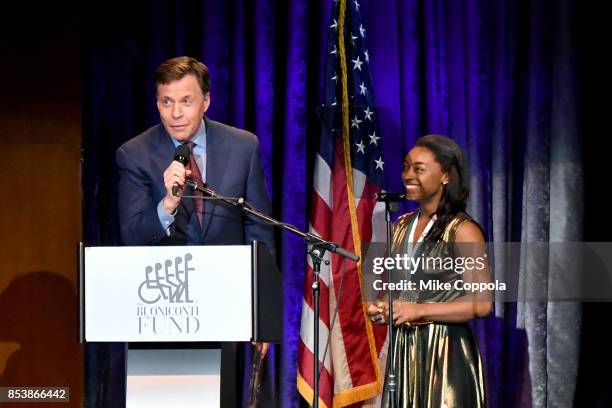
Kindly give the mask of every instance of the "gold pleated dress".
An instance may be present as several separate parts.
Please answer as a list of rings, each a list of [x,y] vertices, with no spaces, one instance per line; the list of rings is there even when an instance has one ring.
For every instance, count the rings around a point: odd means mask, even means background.
[[[450,324],[433,322],[426,324],[408,326],[404,325],[394,329],[394,336],[396,340],[394,357],[398,387],[396,398],[398,408],[475,408],[486,407],[484,375],[481,357],[471,330],[467,323]],[[426,302],[451,301],[464,294],[459,291],[417,291],[402,294],[405,300],[421,303]],[[416,219],[416,214],[405,214],[395,224],[393,240],[394,252],[407,247],[408,233],[412,224]],[[449,223],[444,232],[441,242],[446,243],[453,242],[458,227],[465,221],[470,219],[467,214],[460,214]],[[445,282],[452,282],[459,277],[453,270],[439,270],[432,276],[415,275],[417,279],[433,278]],[[423,255],[430,256],[437,251],[448,251],[449,245],[423,245]],[[386,375],[381,407],[390,407],[388,392],[388,378]],[[451,254],[436,254],[442,256]]]

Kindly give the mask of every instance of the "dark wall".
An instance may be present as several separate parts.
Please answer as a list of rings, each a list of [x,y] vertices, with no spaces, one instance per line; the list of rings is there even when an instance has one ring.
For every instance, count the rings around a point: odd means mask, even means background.
[[[609,17],[591,2],[576,2],[577,22],[576,34],[579,55],[577,60],[580,84],[581,138],[583,143],[585,182],[585,241],[612,241],[611,231],[612,221],[610,214],[610,164],[612,156],[612,145],[610,104],[612,63],[603,45],[610,37],[611,25]],[[612,377],[606,373],[612,365],[612,353],[608,334],[608,323],[612,314],[612,303],[589,302],[583,304],[583,315],[579,371],[575,403],[575,407],[612,406]]]
[[[70,386],[71,406],[82,406],[82,352],[77,340],[76,287],[76,246],[81,234],[80,175],[81,109],[79,18],[76,11],[56,2],[33,4],[29,2],[18,2],[15,8],[2,13],[0,25],[0,75],[1,81],[0,120],[0,225],[3,231],[0,240],[0,386]]]

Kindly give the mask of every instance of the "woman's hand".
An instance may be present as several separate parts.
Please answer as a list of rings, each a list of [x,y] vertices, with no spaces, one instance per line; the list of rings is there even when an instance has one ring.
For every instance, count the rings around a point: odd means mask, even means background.
[[[385,311],[388,311],[388,307],[386,302],[379,301],[377,302],[370,303],[367,309],[367,313],[371,321],[375,324],[384,324],[388,321],[385,318]],[[386,314],[388,317],[388,312]]]
[[[423,305],[421,304],[404,301],[393,301],[393,320],[394,326],[399,326],[406,323],[410,324],[422,320],[423,316]],[[387,308],[386,313],[385,320],[389,320],[389,313]]]

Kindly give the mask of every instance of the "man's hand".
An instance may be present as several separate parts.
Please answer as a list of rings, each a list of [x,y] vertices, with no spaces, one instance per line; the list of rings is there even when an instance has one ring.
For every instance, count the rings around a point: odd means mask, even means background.
[[[163,200],[162,204],[165,211],[169,214],[173,214],[180,203],[183,189],[187,178],[191,174],[191,170],[186,170],[184,166],[177,161],[173,161],[163,174],[164,183],[166,190],[166,195]],[[177,183],[179,187],[179,192],[177,196],[172,195],[172,190],[175,183]]]
[[[252,343],[252,344],[255,348],[261,359],[265,358],[269,348],[269,343],[253,342]]]

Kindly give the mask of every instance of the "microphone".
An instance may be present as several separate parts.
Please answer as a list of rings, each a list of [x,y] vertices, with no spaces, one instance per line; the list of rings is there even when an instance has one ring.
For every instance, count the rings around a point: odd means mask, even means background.
[[[177,161],[185,166],[189,163],[190,154],[190,150],[188,144],[181,144],[176,148],[174,157],[173,161]],[[172,187],[172,193],[174,196],[178,196],[179,188],[180,188],[179,183],[175,182]]]
[[[405,201],[406,199],[406,194],[404,193],[390,192],[380,192],[376,194],[376,200],[379,202],[398,202]]]

